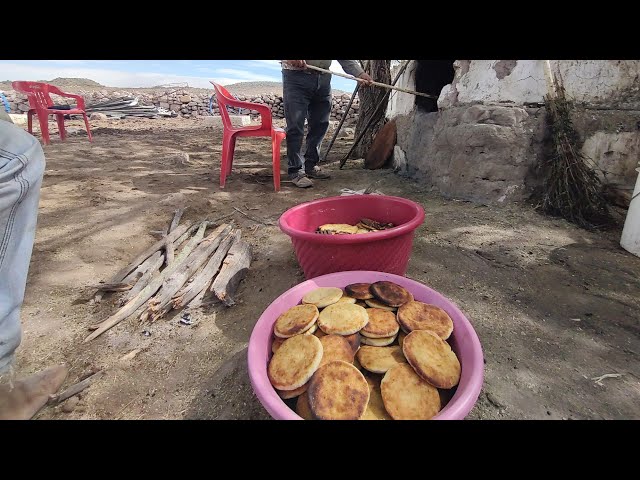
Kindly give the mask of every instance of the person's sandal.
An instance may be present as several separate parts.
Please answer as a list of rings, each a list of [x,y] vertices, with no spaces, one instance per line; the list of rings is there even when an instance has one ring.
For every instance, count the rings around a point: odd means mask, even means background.
[[[314,166],[313,170],[309,171],[306,171],[306,175],[311,178],[316,179],[328,179],[332,177],[328,174],[322,171],[319,166]]]
[[[308,188],[313,186],[313,183],[311,179],[310,179],[305,175],[300,174],[294,178],[292,178],[292,183],[296,186],[300,188]]]

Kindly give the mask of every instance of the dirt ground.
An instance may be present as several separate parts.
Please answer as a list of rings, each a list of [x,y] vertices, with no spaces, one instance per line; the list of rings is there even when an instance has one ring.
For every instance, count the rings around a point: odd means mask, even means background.
[[[371,185],[385,193],[409,198],[425,206],[427,220],[417,233],[407,276],[429,285],[454,301],[472,321],[483,346],[486,363],[484,389],[469,419],[640,419],[640,260],[618,246],[620,231],[590,234],[561,220],[543,217],[526,204],[491,207],[450,200],[423,191],[419,183],[399,177],[388,170],[366,171],[358,161],[339,171],[335,163],[329,165],[333,178],[304,191],[285,183],[279,195],[274,193],[269,175],[270,147],[267,138],[240,139],[236,151],[236,164],[258,164],[266,168],[239,168],[233,172],[224,191],[218,187],[221,131],[205,128],[200,120],[156,120],[93,121],[94,141],[91,145],[83,134],[71,136],[65,144],[56,139],[45,150],[48,163],[42,190],[38,226],[22,316],[24,333],[16,364],[18,375],[24,375],[63,361],[70,365],[69,386],[91,367],[105,368],[105,375],[85,391],[78,406],[68,414],[60,406],[43,408],[37,418],[102,419],[269,419],[252,391],[246,369],[246,346],[254,324],[271,300],[304,279],[287,236],[276,227],[257,223],[236,212],[233,217],[255,250],[252,268],[238,291],[238,306],[194,312],[195,326],[182,326],[172,316],[147,327],[129,319],[88,344],[82,344],[89,326],[115,310],[115,295],[96,306],[88,302],[89,286],[109,277],[155,240],[150,231],[165,228],[175,208],[186,205],[185,220],[214,219],[234,212],[233,205],[266,223],[275,222],[286,209],[305,200],[339,194],[341,188],[361,189]],[[349,148],[349,139],[340,140],[329,159],[337,159]],[[119,359],[138,347],[143,350],[131,360]],[[182,164],[178,152],[189,153],[189,164]],[[593,379],[606,374],[620,374],[597,382]]]

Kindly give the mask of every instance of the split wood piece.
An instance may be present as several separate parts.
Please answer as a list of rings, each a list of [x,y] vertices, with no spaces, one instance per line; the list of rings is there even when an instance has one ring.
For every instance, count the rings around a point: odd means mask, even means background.
[[[165,278],[169,277],[181,264],[196,246],[204,236],[204,231],[206,227],[206,222],[202,222],[196,234],[180,253],[176,261],[171,265],[167,267],[148,284],[136,297],[131,300],[113,315],[102,322],[96,325],[97,329],[84,339],[83,344],[92,340],[130,316],[150,298],[154,295],[161,286]],[[170,234],[180,231],[180,227]]]
[[[50,405],[55,405],[60,403],[76,395],[91,385],[94,381],[98,379],[102,376],[103,372],[101,369],[92,375],[68,388],[59,394],[55,395],[50,395],[49,399],[47,403]]]
[[[240,230],[235,230],[224,238],[218,247],[215,253],[210,259],[206,265],[196,277],[172,299],[174,309],[180,308],[188,304],[197,296],[201,293],[205,294],[212,281],[214,276],[218,273],[219,269],[233,242],[239,240],[241,235]]]
[[[150,261],[146,269],[143,274],[132,289],[123,298],[120,303],[123,305],[138,295],[149,283],[157,274],[159,270],[164,263],[166,257],[159,250],[149,259]]]
[[[129,283],[135,286],[135,285],[140,279],[149,269],[156,261],[156,260],[162,253],[161,251],[157,251],[143,262],[137,268],[127,275],[123,281],[125,283]]]
[[[165,246],[167,240],[163,238],[152,245],[140,254],[126,266],[119,271],[110,279],[108,283],[117,283],[122,281],[128,274],[134,270],[143,262],[157,251],[161,249]],[[184,234],[191,226],[191,221],[179,227],[168,235],[168,239],[175,239]],[[100,303],[103,295],[103,292],[98,292],[94,298],[94,303]]]
[[[91,287],[94,289],[104,292],[120,292],[129,290],[134,286],[131,284],[123,282],[117,283],[109,283],[99,284]]]
[[[231,246],[220,272],[212,284],[211,289],[216,297],[227,306],[235,305],[233,297],[240,281],[244,278],[250,266],[251,258],[251,249],[249,243],[239,238]]]
[[[232,229],[229,225],[223,224],[216,229],[203,241],[198,246],[182,265],[169,277],[165,280],[160,290],[153,299],[149,300],[148,311],[152,321],[155,321],[172,309],[172,298],[208,259],[218,247],[222,241]]]
[[[167,235],[167,239],[165,247],[165,252],[166,264],[169,265],[174,262],[175,258],[175,248],[173,240],[169,240],[168,234],[175,230],[184,212],[184,208],[180,208],[175,211],[174,216],[172,220],[168,229]]]

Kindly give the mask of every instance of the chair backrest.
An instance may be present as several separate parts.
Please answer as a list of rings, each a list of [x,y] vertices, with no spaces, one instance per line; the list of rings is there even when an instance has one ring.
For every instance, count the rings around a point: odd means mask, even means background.
[[[49,93],[52,87],[56,90],[58,89],[46,83],[23,81],[15,81],[11,83],[14,90],[27,94],[29,102],[31,108],[38,109],[46,109],[54,104],[50,97]]]
[[[232,125],[229,114],[227,109],[228,101],[234,99],[232,94],[225,88],[221,85],[214,82],[210,82],[213,84],[216,95],[218,106],[224,127],[225,128],[232,128]]]

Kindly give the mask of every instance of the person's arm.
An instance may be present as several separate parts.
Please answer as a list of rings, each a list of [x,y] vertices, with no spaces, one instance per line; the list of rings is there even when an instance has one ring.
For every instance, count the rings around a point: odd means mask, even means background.
[[[337,60],[340,64],[345,72],[346,73],[353,76],[361,79],[365,81],[367,85],[370,85],[373,80],[362,68],[357,60]]]
[[[283,60],[281,61],[293,67],[302,69],[306,68],[306,64],[305,60]]]

